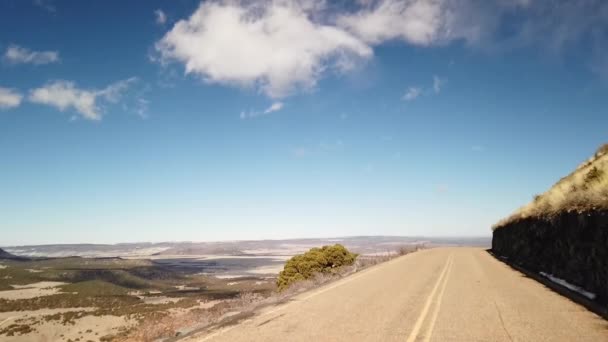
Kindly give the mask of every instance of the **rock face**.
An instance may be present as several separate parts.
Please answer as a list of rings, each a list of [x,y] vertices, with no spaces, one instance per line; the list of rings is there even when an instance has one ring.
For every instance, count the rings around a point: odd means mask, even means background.
[[[566,212],[550,217],[530,217],[512,221],[495,229],[493,233],[492,250],[496,255],[507,257],[509,261],[532,271],[548,273],[565,280],[597,295],[596,301],[604,305],[608,304],[608,210],[595,210],[582,212]]]

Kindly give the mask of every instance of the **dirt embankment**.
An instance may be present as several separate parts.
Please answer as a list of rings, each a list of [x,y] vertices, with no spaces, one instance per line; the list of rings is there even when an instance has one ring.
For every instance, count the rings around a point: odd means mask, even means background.
[[[505,257],[511,262],[533,271],[550,274],[593,293],[597,296],[594,300],[604,305],[608,305],[608,210],[581,212],[566,212],[550,217],[530,217],[512,221],[494,230],[492,244],[492,249],[495,254]]]

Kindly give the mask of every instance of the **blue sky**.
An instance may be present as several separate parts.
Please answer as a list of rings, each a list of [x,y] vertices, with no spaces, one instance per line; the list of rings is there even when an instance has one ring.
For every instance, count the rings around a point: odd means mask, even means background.
[[[126,3],[99,1],[7,1],[0,2],[0,245],[52,243],[209,240],[368,235],[490,236],[490,226],[568,173],[606,140],[608,89],[608,6],[600,1],[487,1],[482,6],[471,0],[387,0],[351,2],[293,1],[151,1]]]

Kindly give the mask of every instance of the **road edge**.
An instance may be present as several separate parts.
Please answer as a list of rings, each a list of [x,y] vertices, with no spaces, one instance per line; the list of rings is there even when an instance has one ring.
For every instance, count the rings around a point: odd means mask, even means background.
[[[514,263],[510,262],[507,258],[497,255],[490,249],[486,249],[487,254],[488,253],[498,261],[507,265],[513,269],[538,282],[560,295],[567,298],[599,316],[605,320],[608,320],[608,307],[605,307],[598,303],[576,292],[571,290],[564,286],[551,281],[543,276]]]
[[[255,307],[251,311],[242,312],[233,316],[225,318],[219,322],[194,330],[182,335],[163,340],[163,342],[177,342],[196,337],[200,334],[201,339],[207,338],[203,333],[208,332],[207,336],[229,327],[234,326],[248,319],[257,315],[263,314],[263,310],[274,306],[278,307],[286,305],[300,297],[304,296],[304,301],[318,292],[323,292],[330,288],[337,286],[342,282],[351,281],[353,277],[357,277],[386,265],[393,263],[401,259],[433,248],[426,248],[422,248],[410,253],[396,257],[392,259],[388,260],[349,274],[345,276],[328,282],[316,287],[312,287],[303,291],[294,293],[275,303],[261,304]]]

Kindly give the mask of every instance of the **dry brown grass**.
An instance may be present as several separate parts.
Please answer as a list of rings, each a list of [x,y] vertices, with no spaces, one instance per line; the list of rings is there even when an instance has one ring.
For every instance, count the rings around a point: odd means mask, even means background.
[[[559,181],[546,192],[540,195],[535,196],[533,201],[517,210],[515,213],[499,222],[493,228],[495,229],[519,220],[532,217],[549,218],[566,211],[576,211],[580,212],[585,211],[603,209],[608,209],[608,143],[599,148],[592,158],[583,163],[573,172]]]

